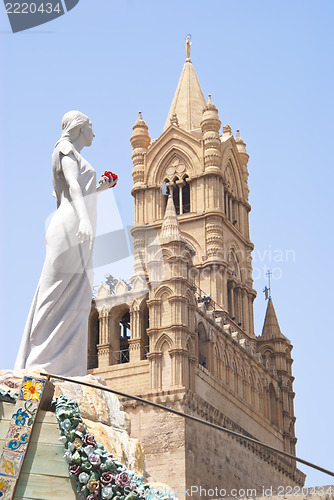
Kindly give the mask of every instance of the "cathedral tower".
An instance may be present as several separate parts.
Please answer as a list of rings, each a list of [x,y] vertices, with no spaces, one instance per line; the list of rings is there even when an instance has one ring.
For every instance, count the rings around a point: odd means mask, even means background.
[[[249,234],[248,153],[238,130],[235,137],[229,125],[221,126],[218,110],[210,97],[205,100],[190,57],[190,41],[186,40],[186,59],[164,129],[160,137],[151,142],[147,126],[140,112],[132,133],[133,189],[135,219],[132,231],[134,242],[134,270],[130,288],[120,280],[112,290],[103,284],[98,291],[91,317],[89,365],[92,373],[103,376],[110,387],[144,397],[252,437],[287,453],[295,454],[291,343],[281,334],[271,298],[269,301],[262,336],[254,333],[253,304],[256,293],[253,288],[251,254],[253,247]],[[141,439],[145,449],[147,470],[155,479],[169,484],[180,491],[191,486],[235,488],[259,488],[278,485],[302,485],[305,477],[296,467],[295,461],[287,459],[224,433],[130,400],[123,402],[131,416],[132,436]]]

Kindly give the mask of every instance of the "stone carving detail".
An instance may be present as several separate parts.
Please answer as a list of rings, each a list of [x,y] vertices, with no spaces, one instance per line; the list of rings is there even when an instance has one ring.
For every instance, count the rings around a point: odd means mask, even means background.
[[[172,180],[175,176],[180,177],[183,175],[186,170],[186,166],[182,159],[177,156],[176,155],[168,165],[166,169],[166,174],[168,178]]]

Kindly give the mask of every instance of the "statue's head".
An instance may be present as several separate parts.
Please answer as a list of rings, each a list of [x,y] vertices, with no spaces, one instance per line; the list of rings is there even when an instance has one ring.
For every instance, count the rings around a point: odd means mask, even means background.
[[[68,139],[71,143],[78,138],[82,129],[89,123],[89,118],[81,112],[73,110],[68,112],[63,116],[62,123],[62,139]]]

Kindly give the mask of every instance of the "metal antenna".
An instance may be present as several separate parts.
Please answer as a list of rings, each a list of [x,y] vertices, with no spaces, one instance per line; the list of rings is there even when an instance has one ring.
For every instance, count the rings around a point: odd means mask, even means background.
[[[267,270],[266,275],[268,279],[268,288],[266,285],[263,291],[265,294],[265,300],[269,300],[267,299],[271,298],[271,280],[272,272],[269,270]]]

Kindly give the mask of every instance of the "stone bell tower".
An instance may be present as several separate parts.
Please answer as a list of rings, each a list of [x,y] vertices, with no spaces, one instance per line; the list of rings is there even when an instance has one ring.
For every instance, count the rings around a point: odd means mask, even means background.
[[[254,438],[287,453],[295,455],[295,446],[291,344],[280,330],[271,298],[269,302],[262,336],[254,333],[253,304],[256,293],[253,288],[251,254],[253,247],[249,234],[248,161],[246,146],[238,130],[234,137],[230,125],[221,126],[218,110],[210,97],[205,100],[190,57],[190,43],[187,39],[185,62],[163,132],[152,142],[141,112],[134,125],[131,139],[133,167],[134,224],[132,231],[134,242],[134,270],[130,288],[120,280],[112,291],[104,284],[99,287],[92,311],[89,340],[89,365],[92,373],[104,377],[110,387],[146,398]],[[145,450],[147,470],[155,479],[177,488],[177,496],[183,498],[182,490],[193,486],[208,488],[258,488],[283,485],[303,485],[305,477],[296,467],[295,461],[267,451],[261,447],[175,415],[157,410],[129,399],[123,402],[131,418],[132,436],[141,439]],[[204,497],[193,493],[193,499]]]
[[[230,315],[250,336],[254,336],[253,303],[256,293],[252,286],[251,252],[253,247],[249,237],[249,213],[251,208],[248,201],[248,156],[245,144],[238,131],[236,138],[232,135],[230,125],[225,125],[220,136],[221,122],[218,115],[218,111],[210,96],[206,103],[190,58],[187,57],[162,135],[148,148],[150,142],[147,126],[140,116],[135,125],[131,140],[133,147],[133,173],[134,185],[132,191],[135,201],[135,224],[133,230],[136,250],[144,249],[147,244],[143,237],[143,228],[148,226],[157,228],[161,226],[167,199],[161,193],[161,186],[165,184],[168,193],[172,196],[182,233],[195,252],[194,263],[196,270],[196,286],[226,310]],[[140,262],[136,259],[136,270],[140,269]]]

